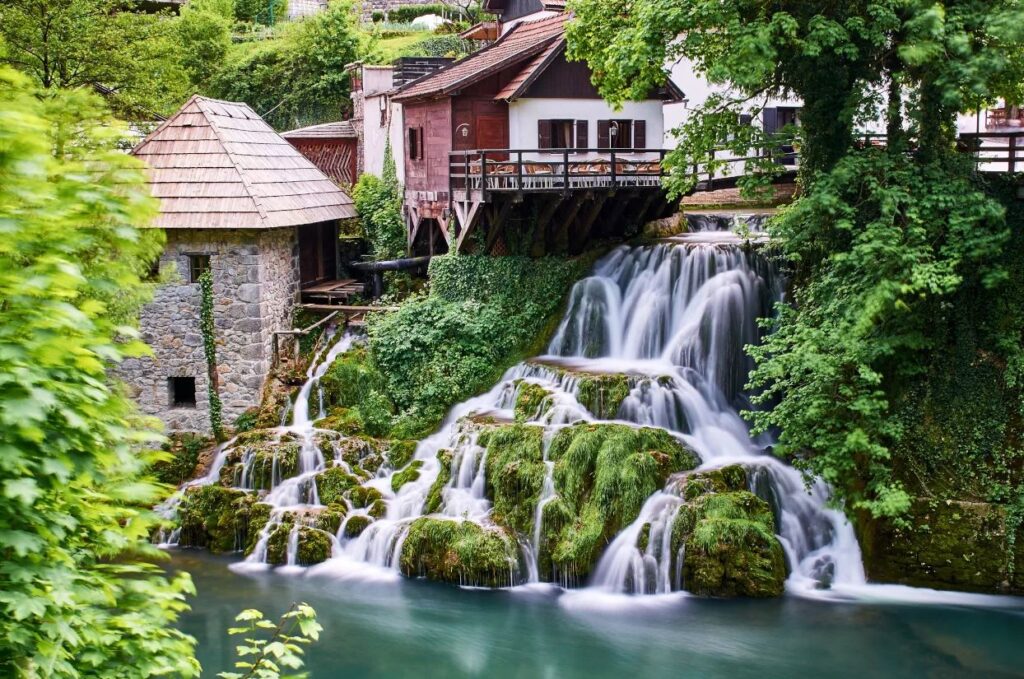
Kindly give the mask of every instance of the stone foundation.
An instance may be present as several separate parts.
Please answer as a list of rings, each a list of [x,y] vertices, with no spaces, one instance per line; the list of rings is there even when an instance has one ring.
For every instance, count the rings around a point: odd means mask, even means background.
[[[153,350],[153,357],[126,360],[120,373],[143,412],[159,417],[170,431],[210,432],[207,368],[200,325],[200,284],[189,282],[189,255],[208,254],[213,278],[214,314],[218,368],[224,423],[229,426],[245,409],[259,404],[263,385],[272,363],[272,332],[291,328],[291,310],[299,288],[297,235],[293,228],[266,230],[168,230],[166,249],[160,260],[161,276],[171,276],[141,313],[140,326],[144,340]],[[195,378],[196,407],[173,407],[169,379],[175,377]]]

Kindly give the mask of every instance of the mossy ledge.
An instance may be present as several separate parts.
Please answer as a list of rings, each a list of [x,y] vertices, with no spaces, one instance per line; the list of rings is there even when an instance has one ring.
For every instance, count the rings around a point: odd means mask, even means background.
[[[776,597],[782,594],[787,573],[783,549],[774,533],[774,518],[769,504],[747,490],[747,475],[742,466],[734,465],[720,469],[691,474],[684,480],[683,495],[687,502],[680,510],[673,526],[672,551],[677,557],[682,552],[682,588],[697,595],[724,597]]]
[[[408,577],[425,577],[430,580],[466,586],[500,587],[511,586],[518,578],[518,559],[514,541],[500,528],[485,528],[472,522],[425,517],[416,520],[410,524],[403,546],[400,562],[401,572]]]
[[[550,444],[549,457],[555,464],[553,478],[557,497],[545,506],[539,563],[542,576],[570,585],[582,584],[598,561],[603,550],[619,531],[636,519],[645,500],[654,492],[664,487],[670,475],[695,468],[699,462],[698,456],[665,430],[624,425],[583,423],[561,429]],[[514,490],[521,498],[525,494],[535,498],[543,481],[543,464],[533,468],[542,458],[538,441],[519,452],[522,459],[516,467]],[[503,516],[497,507],[515,504],[517,500],[503,497],[505,482],[493,482],[496,517],[509,516],[512,525],[520,530],[533,520],[509,512]],[[501,434],[493,433],[490,441],[501,441]]]

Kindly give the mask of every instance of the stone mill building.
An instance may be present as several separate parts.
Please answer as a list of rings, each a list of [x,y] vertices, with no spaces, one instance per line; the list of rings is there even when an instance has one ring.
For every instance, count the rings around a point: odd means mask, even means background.
[[[247,409],[259,403],[264,382],[271,367],[274,332],[292,328],[292,311],[302,288],[335,279],[338,267],[338,221],[356,217],[352,199],[246,105],[195,96],[135,148],[133,154],[145,161],[152,194],[160,200],[160,214],[152,226],[166,232],[166,247],[159,261],[159,275],[165,280],[141,314],[140,329],[154,356],[126,361],[121,372],[141,410],[162,419],[170,431],[210,431],[207,366],[200,323],[201,293],[200,278],[205,270],[211,271],[219,393],[226,425]]]

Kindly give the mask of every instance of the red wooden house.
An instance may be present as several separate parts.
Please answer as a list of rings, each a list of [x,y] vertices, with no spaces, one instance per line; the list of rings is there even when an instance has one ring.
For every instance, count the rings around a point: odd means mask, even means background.
[[[615,112],[596,92],[586,64],[566,61],[564,28],[569,16],[559,13],[536,20],[521,21],[490,45],[468,57],[400,88],[391,100],[402,105],[405,154],[406,215],[411,250],[467,249],[467,236],[479,227],[485,232],[484,250],[507,251],[503,230],[527,214],[540,214],[539,232],[547,233],[532,248],[535,252],[582,247],[594,226],[607,220],[622,202],[636,201],[630,214],[641,220],[664,206],[659,163],[664,140],[662,104],[681,99],[681,93],[671,85],[639,102],[630,102]]]
[[[352,186],[357,178],[357,133],[351,121],[340,121],[306,127],[286,132],[281,135],[285,139],[325,174],[338,184],[344,186]]]

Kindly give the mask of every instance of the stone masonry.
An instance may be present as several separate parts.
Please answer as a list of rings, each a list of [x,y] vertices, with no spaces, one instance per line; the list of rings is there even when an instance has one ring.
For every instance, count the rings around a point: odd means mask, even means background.
[[[189,282],[189,255],[209,255],[213,282],[217,356],[224,424],[229,425],[246,409],[259,404],[263,385],[271,366],[273,332],[291,327],[291,310],[299,288],[298,247],[294,227],[260,230],[167,230],[167,245],[160,261],[161,276],[173,269],[172,278],[157,290],[152,302],[143,309],[140,320],[143,338],[153,350],[153,357],[125,360],[120,372],[141,410],[164,421],[168,431],[210,432],[207,368],[200,326],[200,284]],[[195,377],[196,407],[172,407],[170,379],[174,377]]]

